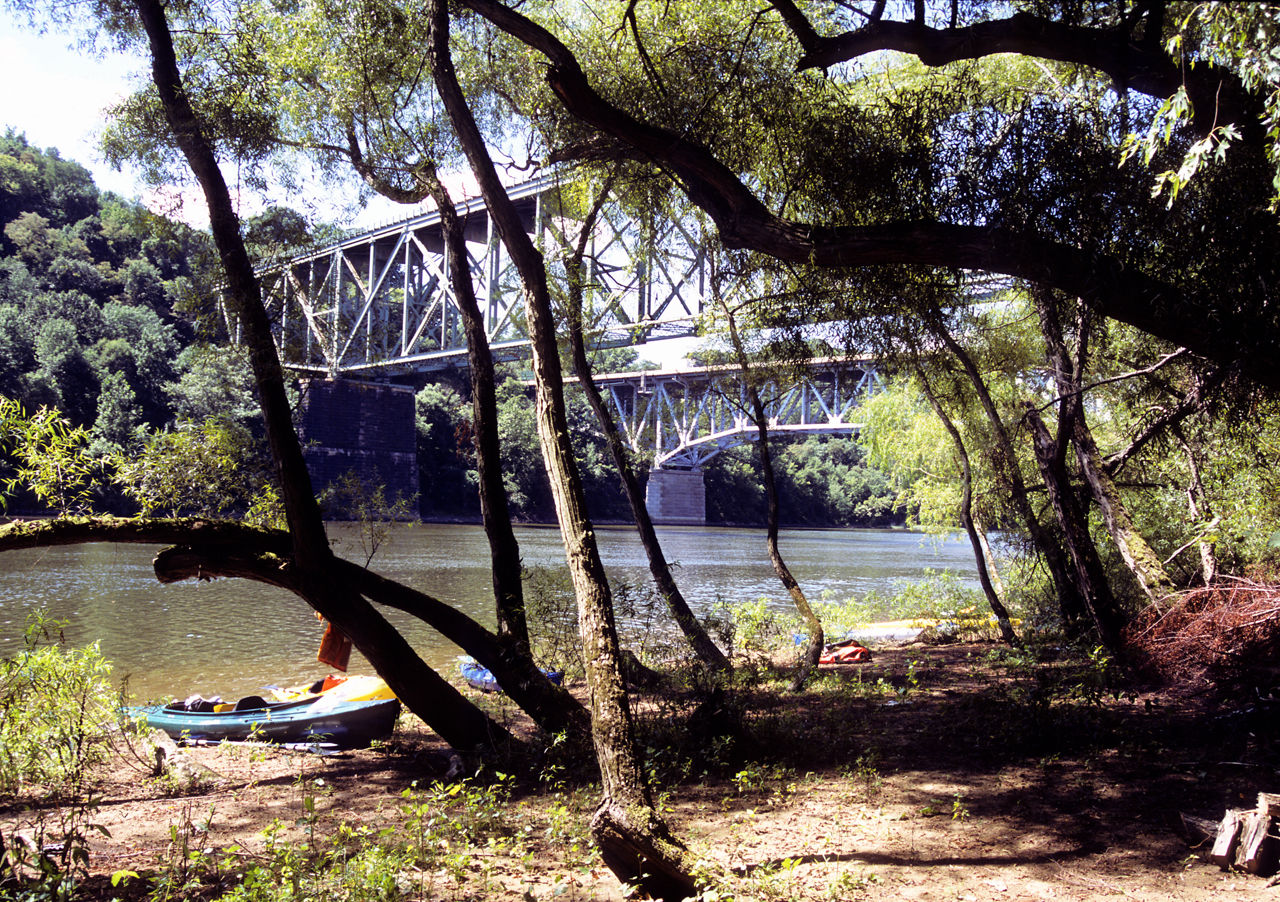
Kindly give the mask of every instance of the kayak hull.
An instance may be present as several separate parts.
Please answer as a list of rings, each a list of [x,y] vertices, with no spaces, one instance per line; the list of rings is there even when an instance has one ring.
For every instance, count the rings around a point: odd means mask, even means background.
[[[189,711],[177,706],[156,705],[130,709],[129,714],[154,728],[160,729],[176,740],[296,742],[322,742],[350,748],[363,747],[391,733],[401,709],[398,699],[351,701],[320,697],[236,711]]]
[[[459,670],[464,681],[473,688],[485,692],[498,692],[502,691],[495,676],[486,668],[469,656],[459,656]],[[543,673],[554,685],[561,685],[564,677],[564,672],[543,669]]]

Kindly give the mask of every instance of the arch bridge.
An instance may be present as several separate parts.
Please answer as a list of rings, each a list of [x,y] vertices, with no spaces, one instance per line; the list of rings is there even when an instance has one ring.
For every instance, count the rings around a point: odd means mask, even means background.
[[[743,372],[734,365],[688,369],[608,374],[595,379],[631,449],[652,459],[646,501],[655,522],[674,524],[700,524],[705,522],[705,487],[701,467],[721,452],[758,438],[759,431],[754,419]],[[768,429],[771,434],[856,434],[862,427],[853,414],[860,400],[879,383],[879,372],[871,360],[820,359],[757,380],[756,389],[764,405]]]

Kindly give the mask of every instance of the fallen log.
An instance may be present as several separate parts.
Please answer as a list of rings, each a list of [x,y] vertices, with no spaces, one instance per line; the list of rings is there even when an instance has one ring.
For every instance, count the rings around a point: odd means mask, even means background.
[[[1180,813],[1180,823],[1183,836],[1192,847],[1197,847],[1210,840],[1215,839],[1220,822],[1210,819],[1197,817],[1184,813]]]

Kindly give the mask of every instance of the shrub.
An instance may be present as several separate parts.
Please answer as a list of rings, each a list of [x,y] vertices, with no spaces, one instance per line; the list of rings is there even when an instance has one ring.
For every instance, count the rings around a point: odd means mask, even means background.
[[[23,648],[16,657],[0,661],[0,793],[12,794],[31,784],[42,786],[50,795],[77,795],[89,768],[102,760],[108,750],[109,729],[116,719],[117,703],[109,683],[110,666],[95,644],[82,648],[68,648],[63,641],[62,624],[36,612],[28,619]]]

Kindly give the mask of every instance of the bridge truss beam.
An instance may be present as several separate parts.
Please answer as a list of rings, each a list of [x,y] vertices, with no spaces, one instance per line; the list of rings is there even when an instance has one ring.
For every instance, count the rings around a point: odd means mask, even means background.
[[[758,438],[742,374],[734,367],[711,367],[698,369],[605,375],[596,380],[632,450],[652,454],[654,468],[697,469],[726,449]],[[766,380],[756,387],[765,405],[770,431],[781,434],[818,433],[856,434],[862,426],[851,417],[859,401],[879,383],[879,373],[871,361],[814,360],[799,372]]]
[[[450,280],[439,214],[430,212],[261,269],[259,275],[283,364],[292,369],[333,378],[346,376],[370,379],[443,369],[464,364],[466,351],[459,311]],[[704,238],[697,223],[650,216],[638,223],[616,205],[604,205],[586,255],[588,329],[602,344],[616,346],[693,334],[695,318],[703,312],[708,280]],[[499,359],[524,356],[528,344],[519,279],[480,199],[458,205],[467,238],[469,262],[491,346]],[[580,228],[559,182],[545,177],[510,189],[528,230],[546,256],[553,280],[563,275],[563,261]],[[225,304],[221,305],[231,337],[238,338],[237,323]]]

